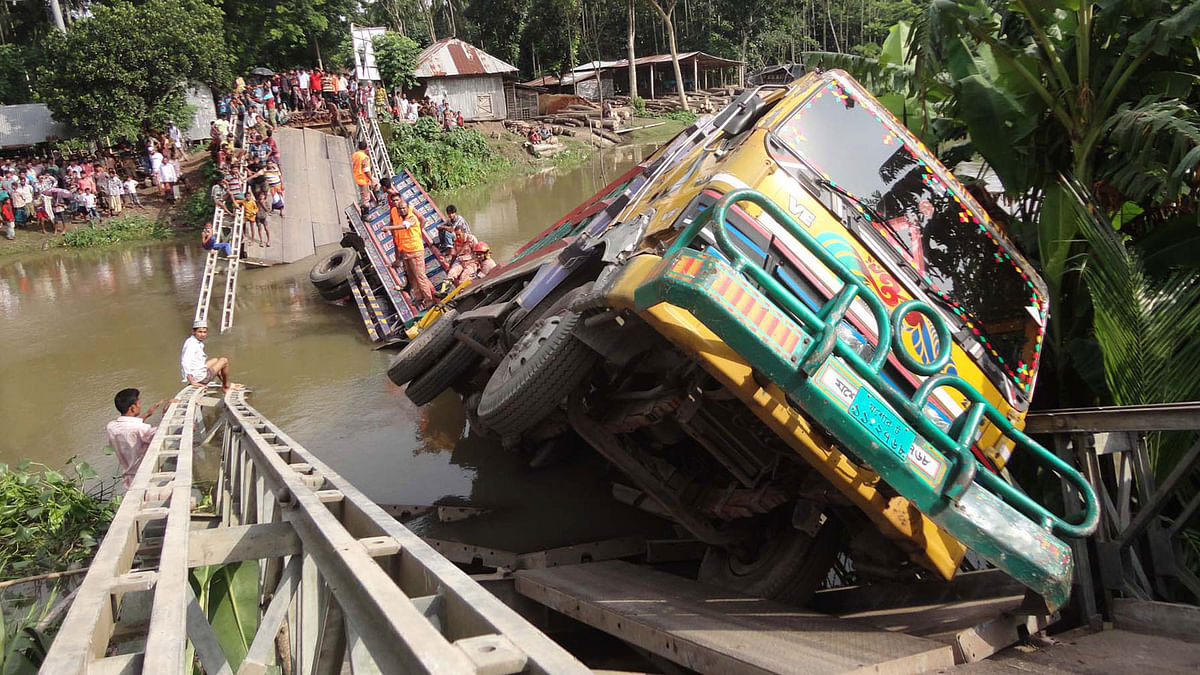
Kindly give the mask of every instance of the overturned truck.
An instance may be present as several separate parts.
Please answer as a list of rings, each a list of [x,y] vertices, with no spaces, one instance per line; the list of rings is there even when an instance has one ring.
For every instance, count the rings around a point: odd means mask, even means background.
[[[457,297],[454,308],[422,332],[392,363],[388,376],[421,403],[449,388],[460,394],[472,424],[509,442],[541,443],[569,433],[583,439],[708,547],[700,579],[764,597],[802,603],[824,579],[836,555],[844,552],[862,578],[953,577],[970,548],[1059,608],[1069,595],[1074,560],[1065,539],[1089,535],[1098,521],[1095,495],[1079,473],[1020,431],[1032,397],[1048,315],[1047,289],[1034,269],[950,172],[885,109],[846,73],[831,71],[746,91],[720,114],[702,119],[520,249],[511,261]],[[1021,453],[1074,488],[1068,517],[1052,512],[1014,484],[1003,468],[1013,453]]]

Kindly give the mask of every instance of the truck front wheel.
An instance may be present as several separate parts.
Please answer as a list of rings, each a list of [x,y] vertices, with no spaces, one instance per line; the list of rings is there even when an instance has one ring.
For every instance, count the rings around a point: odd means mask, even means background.
[[[833,519],[827,519],[812,536],[791,526],[790,522],[781,522],[755,546],[746,546],[733,550],[710,546],[703,559],[699,571],[699,581],[757,597],[761,597],[799,606],[807,602],[826,576],[841,545],[840,523]]]

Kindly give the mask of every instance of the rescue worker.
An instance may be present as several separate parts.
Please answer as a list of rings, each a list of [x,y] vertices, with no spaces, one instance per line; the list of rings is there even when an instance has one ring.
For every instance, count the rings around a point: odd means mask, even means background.
[[[352,154],[352,175],[360,194],[360,204],[361,214],[365,217],[367,216],[373,199],[371,188],[373,177],[370,158],[367,152],[368,144],[364,141],[360,141],[357,146],[357,151]]]
[[[450,268],[447,272],[447,276],[454,284],[458,285],[475,277],[479,270],[475,253],[475,248],[479,241],[467,231],[465,223],[461,220],[453,226],[453,238],[451,244],[451,251],[452,255]]]
[[[476,278],[483,278],[499,265],[491,256],[489,244],[483,242],[478,242],[474,247],[474,251],[478,268]]]
[[[399,194],[390,195],[390,225],[383,227],[382,231],[392,231],[395,250],[394,268],[403,269],[412,300],[418,311],[423,311],[434,303],[434,289],[426,274],[423,235],[424,221]]]

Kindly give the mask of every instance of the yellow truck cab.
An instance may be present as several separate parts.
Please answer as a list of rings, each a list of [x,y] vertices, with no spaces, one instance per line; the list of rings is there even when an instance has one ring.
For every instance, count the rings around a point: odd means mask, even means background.
[[[697,123],[519,250],[512,261],[458,296],[455,309],[434,323],[401,353],[388,375],[422,397],[452,387],[460,393],[475,425],[515,445],[576,433],[709,548],[700,579],[766,597],[801,603],[817,587],[840,552],[861,577],[952,577],[970,548],[1042,596],[1051,610],[1066,602],[1072,575],[1071,551],[1064,538],[1084,536],[1096,526],[1095,497],[1079,473],[1019,431],[1032,396],[1048,314],[1047,290],[1035,271],[953,175],[848,74],[832,71],[745,92],[725,111]],[[1076,488],[1080,514],[1070,519],[1052,513],[1012,484],[1002,471],[1012,452],[1022,452]]]

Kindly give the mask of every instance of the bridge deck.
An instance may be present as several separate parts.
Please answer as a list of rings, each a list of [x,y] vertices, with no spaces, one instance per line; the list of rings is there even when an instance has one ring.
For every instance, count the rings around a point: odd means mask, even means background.
[[[582,622],[686,667],[704,673],[779,673],[783,672],[834,673],[865,669],[878,673],[912,673],[954,666],[952,647],[940,643],[734,593],[618,560],[516,572],[516,591]]]
[[[408,673],[584,673],[585,667],[247,404],[244,391],[232,391],[219,400],[203,387],[186,387],[167,411],[153,442],[102,543],[45,661],[43,673],[101,672],[179,674],[193,671],[184,648],[192,646],[205,673],[262,672],[281,661],[285,672],[340,672],[347,663],[353,672]],[[188,581],[191,568],[255,561],[259,615],[242,625],[258,625],[248,649],[227,651],[220,643]],[[214,501],[220,527],[192,531],[193,449],[199,446],[205,408],[216,421],[207,439],[220,439],[222,462]]]
[[[350,172],[348,139],[311,129],[278,128],[273,132],[280,151],[285,193],[285,214],[283,219],[276,215],[268,215],[272,246],[247,245],[247,253],[251,258],[276,263],[290,263],[312,256],[318,247],[338,242],[343,232],[342,212],[357,200]]]

